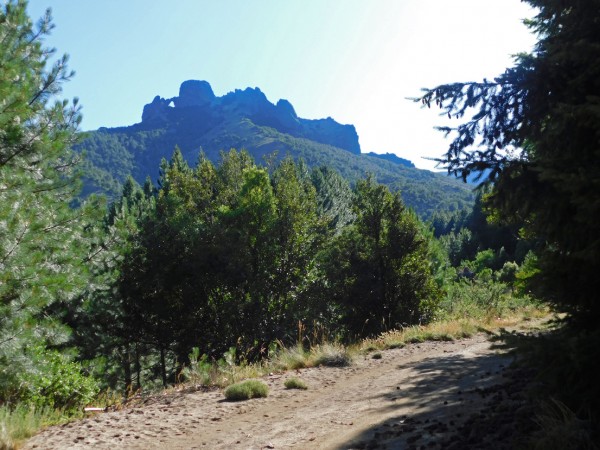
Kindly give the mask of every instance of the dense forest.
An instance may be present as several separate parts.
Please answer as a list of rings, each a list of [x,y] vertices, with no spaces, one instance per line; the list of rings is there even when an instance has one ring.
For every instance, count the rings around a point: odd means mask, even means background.
[[[85,349],[87,359],[105,357],[117,380],[129,385],[133,371],[138,384],[152,377],[143,373],[159,371],[163,383],[172,382],[194,346],[210,357],[218,357],[232,346],[254,360],[275,341],[293,344],[298,322],[323,325],[338,338],[348,339],[361,335],[371,335],[404,323],[418,323],[430,319],[438,294],[427,260],[428,244],[417,218],[405,208],[399,196],[370,179],[359,181],[353,191],[340,175],[324,167],[309,172],[304,165],[285,159],[271,174],[256,165],[247,153],[233,150],[223,155],[218,167],[201,156],[198,166],[191,170],[177,148],[169,162],[163,161],[157,189],[149,182],[142,188],[129,178],[121,199],[111,205],[102,230],[107,239],[101,243],[106,259],[96,269],[104,288],[90,294],[82,310],[72,314],[78,348]]]
[[[397,328],[468,315],[474,308],[492,314],[541,301],[565,313],[566,327],[544,347],[560,353],[539,353],[558,363],[552,381],[574,380],[560,400],[579,415],[585,410],[595,418],[593,364],[598,355],[598,229],[595,219],[598,215],[600,58],[597,32],[598,2],[569,2],[569,9],[547,0],[528,0],[540,13],[528,24],[540,37],[532,54],[517,56],[516,65],[491,82],[450,84],[426,90],[418,100],[427,107],[434,105],[458,120],[474,107],[473,119],[442,131],[455,136],[442,162],[450,172],[466,178],[473,172],[486,171],[490,177],[479,187],[474,207],[434,212],[425,223],[405,204],[403,188],[391,189],[370,176],[356,177],[352,184],[326,162],[281,157],[259,165],[248,152],[225,149],[215,163],[200,151],[191,166],[178,147],[162,150],[172,155],[159,163],[157,183],[148,177],[142,185],[126,173],[120,192],[110,200],[93,195],[81,197],[81,170],[89,166],[73,148],[79,136],[79,103],[57,100],[62,84],[71,78],[66,56],[56,59],[42,41],[53,27],[49,13],[34,25],[26,12],[26,2],[13,0],[0,8],[0,244],[0,408],[47,407],[73,413],[108,389],[123,393],[176,383],[194,356],[215,361],[227,352],[240,362],[260,361],[280,347],[297,344],[299,328],[319,331],[322,339],[347,343]]]

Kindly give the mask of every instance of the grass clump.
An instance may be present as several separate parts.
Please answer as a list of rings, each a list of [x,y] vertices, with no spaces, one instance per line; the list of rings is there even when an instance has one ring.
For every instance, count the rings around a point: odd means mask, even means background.
[[[576,414],[563,403],[552,398],[550,401],[542,405],[541,410],[536,416],[535,420],[540,429],[532,438],[532,448],[536,450],[567,450],[571,449],[584,450],[592,450],[597,449],[592,436],[592,432],[594,425],[591,419],[579,419]]]
[[[301,344],[297,344],[296,346],[287,348],[281,348],[273,359],[274,367],[285,370],[295,370],[305,368],[309,366],[309,352],[305,351]]]
[[[387,346],[388,349],[396,349],[405,347],[406,344],[404,342],[398,341],[391,341],[393,342],[389,342]]]
[[[288,389],[297,389],[304,390],[308,389],[308,388],[305,382],[298,378],[294,377],[289,379],[288,379],[284,382],[284,386]]]
[[[378,352],[372,355],[372,359],[382,359],[382,353]]]
[[[0,406],[0,450],[10,450],[18,448],[21,442],[32,436],[45,426],[60,423],[65,421],[66,417],[60,410],[56,410],[48,407],[36,407],[32,405],[22,404],[11,407],[6,405]]]
[[[273,359],[272,363],[274,367],[280,370],[294,370],[298,369],[318,366],[341,367],[350,365],[352,361],[352,350],[339,343],[326,343],[314,346],[307,351],[299,344],[294,347],[288,348],[282,348]]]
[[[255,398],[268,397],[268,386],[262,382],[257,380],[247,380],[242,382],[230,385],[225,391],[224,394],[227,400],[232,401],[241,401]]]
[[[349,366],[352,362],[352,357],[350,352],[347,348],[340,344],[332,344],[328,343],[315,347],[312,351],[312,358],[313,362],[312,365],[316,366],[341,367]]]

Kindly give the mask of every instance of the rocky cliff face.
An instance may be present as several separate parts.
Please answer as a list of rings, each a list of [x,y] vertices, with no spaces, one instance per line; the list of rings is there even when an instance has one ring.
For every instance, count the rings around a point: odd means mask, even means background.
[[[205,81],[189,80],[182,83],[180,87],[179,96],[172,99],[176,108],[183,108],[191,106],[206,106],[211,104],[216,98],[212,89],[209,83]]]
[[[267,126],[295,137],[305,138],[340,148],[355,154],[360,154],[360,147],[357,134],[353,125],[341,125],[331,118],[312,120],[299,118],[290,102],[282,99],[275,104],[271,103],[259,88],[249,88],[242,90],[236,90],[221,97],[216,97],[209,83],[205,81],[189,80],[182,83],[177,97],[166,99],[156,96],[152,102],[144,106],[142,117],[142,125],[146,128],[167,125],[183,116],[187,118],[186,122],[197,120],[205,123],[198,123],[198,129],[206,129],[206,120],[210,118],[211,126],[220,126],[229,121],[247,119],[260,126]]]

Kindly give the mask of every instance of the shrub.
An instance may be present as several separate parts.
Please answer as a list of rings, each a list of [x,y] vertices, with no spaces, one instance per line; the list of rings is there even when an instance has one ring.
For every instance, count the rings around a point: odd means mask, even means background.
[[[372,359],[382,359],[382,354],[379,352],[372,354]]]
[[[213,385],[216,377],[216,370],[215,365],[208,360],[208,355],[204,354],[200,356],[198,347],[194,347],[189,355],[190,363],[189,367],[184,367],[182,374],[184,378],[196,384],[207,385]]]
[[[181,374],[184,379],[196,384],[208,386],[218,386],[223,387],[242,379],[262,375],[263,373],[261,364],[248,365],[244,360],[240,364],[236,364],[236,347],[231,347],[219,360],[210,360],[207,354],[200,355],[198,347],[194,347],[189,355],[190,363],[188,367],[184,367]]]
[[[224,394],[227,400],[232,401],[239,401],[255,398],[268,397],[268,386],[262,382],[257,380],[247,380],[242,382],[231,385],[225,390]]]
[[[99,389],[97,381],[83,373],[81,365],[70,360],[63,354],[40,347],[31,349],[36,361],[37,370],[33,372],[26,372],[21,375],[20,384],[21,388],[20,397],[24,402],[32,404],[40,408],[47,407],[61,409],[67,411],[76,409],[86,405],[93,400]]]
[[[308,389],[308,388],[304,381],[294,377],[294,378],[287,379],[284,383],[284,386],[288,389],[299,389],[304,390]]]
[[[497,282],[489,280],[477,280],[470,282],[456,282],[448,285],[446,298],[442,301],[436,315],[438,320],[451,319],[483,319],[503,316],[516,311],[536,307],[537,303],[528,296],[522,296],[513,294],[510,287],[506,283]]]

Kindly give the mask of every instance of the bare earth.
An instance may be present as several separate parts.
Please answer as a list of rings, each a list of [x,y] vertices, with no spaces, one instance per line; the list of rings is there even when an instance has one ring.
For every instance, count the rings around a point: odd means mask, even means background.
[[[152,398],[142,404],[112,412],[99,413],[79,421],[46,429],[25,443],[25,449],[367,449],[406,449],[469,448],[466,432],[471,427],[473,417],[485,417],[490,404],[487,393],[503,396],[498,387],[505,382],[504,371],[512,359],[494,348],[484,335],[453,342],[428,342],[382,352],[382,359],[374,359],[369,355],[359,357],[349,368],[313,368],[265,377],[270,389],[269,397],[242,402],[226,402],[221,391],[175,392]],[[305,391],[284,389],[284,380],[294,376],[301,378],[310,388]],[[462,441],[458,443],[456,433],[462,433]]]

